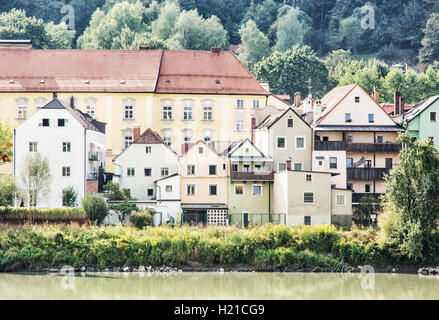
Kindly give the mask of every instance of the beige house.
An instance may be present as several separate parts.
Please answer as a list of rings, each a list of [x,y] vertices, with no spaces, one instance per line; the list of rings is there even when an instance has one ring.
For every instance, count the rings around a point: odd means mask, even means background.
[[[182,218],[184,223],[200,223],[212,225],[220,225],[227,224],[227,176],[228,172],[227,163],[227,159],[219,156],[213,148],[203,141],[200,141],[190,146],[187,151],[179,160],[179,165],[181,198]]]
[[[255,146],[265,154],[271,156],[274,161],[274,171],[281,171],[286,170],[288,161],[291,161],[291,168],[295,170],[311,170],[312,141],[313,135],[311,126],[298,114],[291,108],[271,115],[265,118],[261,123],[256,126],[255,133]]]
[[[273,212],[286,212],[286,224],[289,226],[319,224],[334,224],[349,225],[351,222],[352,214],[351,191],[346,189],[339,189],[331,188],[331,173],[322,172],[286,170],[274,173],[273,200]]]
[[[360,199],[364,196],[378,197],[384,190],[384,181],[383,177],[398,161],[398,156],[401,146],[397,141],[398,133],[405,130],[392,119],[368,93],[358,85],[354,84],[347,86],[335,88],[325,95],[322,100],[315,104],[313,125],[315,136],[313,158],[313,171],[327,171],[340,174],[332,179],[333,186],[340,188],[347,188],[353,190],[353,206],[357,206]]]

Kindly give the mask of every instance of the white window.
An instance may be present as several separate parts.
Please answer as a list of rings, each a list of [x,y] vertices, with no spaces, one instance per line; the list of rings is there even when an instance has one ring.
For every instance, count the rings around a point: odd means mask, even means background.
[[[236,131],[243,131],[244,129],[244,120],[237,120],[236,122],[235,129],[236,127]]]
[[[152,169],[150,168],[144,168],[144,175],[147,176],[151,176],[152,174]]]
[[[294,163],[294,170],[297,171],[301,171],[302,169],[302,163]]]
[[[252,188],[252,195],[261,195],[262,193],[262,186],[260,185],[253,185]]]
[[[37,142],[29,142],[29,152],[37,152]]]
[[[195,175],[195,165],[187,165],[187,175]]]
[[[305,181],[307,182],[311,182],[312,180],[312,175],[310,174],[306,174],[306,178]]]
[[[198,149],[199,154],[203,154],[204,152],[204,148],[203,147],[199,147],[199,151]]]
[[[296,137],[296,147],[294,148],[299,149],[305,149],[305,137]]]
[[[147,188],[147,195],[148,197],[152,197],[154,194],[154,190],[151,188]]]
[[[209,187],[209,195],[217,195],[218,187],[218,185],[214,184],[210,184]]]
[[[314,203],[314,193],[312,192],[304,192],[304,203]]]
[[[129,147],[133,141],[133,136],[129,135],[127,136],[125,136],[124,139],[124,147],[125,149]]]
[[[172,114],[173,108],[172,104],[170,102],[166,102],[162,107],[162,119],[165,120],[172,120],[173,116]]]
[[[161,168],[161,176],[164,177],[169,175],[169,169],[167,168]]]
[[[172,192],[172,185],[166,185],[165,189],[167,193],[168,192]]]
[[[335,157],[329,157],[329,168],[332,169],[337,169],[337,158]]]
[[[69,142],[63,142],[62,145],[62,151],[65,152],[71,152],[71,143]]]
[[[260,100],[258,99],[254,99],[253,102],[253,108],[259,108],[260,106]]]
[[[71,175],[70,168],[71,167],[62,167],[62,176],[67,177]]]
[[[129,167],[131,168],[127,168],[127,176],[134,176],[135,174],[135,168]]]
[[[276,148],[279,149],[285,149],[286,147],[286,137],[276,137]]]
[[[147,154],[151,154],[151,146],[146,146],[145,149],[145,153]]]
[[[183,120],[193,120],[192,114],[193,108],[193,103],[190,101],[183,101]]]
[[[134,119],[134,107],[131,105],[126,105],[124,108],[124,119]]]
[[[287,127],[292,128],[293,126],[293,118],[289,118],[288,120],[287,118]]]
[[[336,205],[340,206],[344,206],[346,204],[345,201],[345,195],[339,194],[337,194],[336,197]]]
[[[17,119],[23,120],[21,119],[27,119],[27,115],[28,101],[26,98],[21,98],[17,100],[16,108],[17,112]]]
[[[203,139],[204,142],[209,143],[211,142],[211,137],[209,136],[205,136]]]
[[[165,136],[164,138],[164,142],[167,146],[172,147],[172,137],[168,136]]]
[[[244,195],[244,185],[235,185],[234,188],[235,195]]]
[[[244,100],[242,99],[237,99],[236,102],[236,107],[239,108],[244,108]]]
[[[213,105],[212,101],[208,100],[203,102],[203,120],[213,120]]]
[[[286,163],[283,163],[279,162],[278,165],[278,171],[285,171],[286,169]]]
[[[195,195],[195,185],[193,184],[189,184],[187,185],[186,186],[186,194],[189,195]]]
[[[58,127],[65,127],[67,125],[68,119],[57,119],[57,123]]]

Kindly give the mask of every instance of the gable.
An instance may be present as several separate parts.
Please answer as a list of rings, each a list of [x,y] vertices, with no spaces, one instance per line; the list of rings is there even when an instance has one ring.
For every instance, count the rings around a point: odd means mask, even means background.
[[[240,144],[231,152],[230,157],[265,157],[265,155],[252,144],[250,140],[246,139]]]
[[[270,126],[276,130],[281,129],[283,130],[288,128],[287,125],[287,119],[293,119],[293,129],[297,129],[309,131],[310,134],[312,131],[312,129],[308,123],[298,114],[290,108],[274,123]]]
[[[221,157],[211,148],[205,143],[202,141],[198,141],[198,142],[191,146],[187,152],[181,157],[181,162],[186,163],[196,163],[204,161],[217,161],[221,159]],[[200,148],[202,148],[202,153],[200,153]]]
[[[318,122],[318,125],[336,125],[345,124],[353,126],[373,125],[376,126],[398,126],[390,117],[372,98],[364,89],[357,85],[329,111],[324,114]],[[345,114],[350,114],[351,122],[345,122]],[[373,114],[373,122],[369,122],[369,114]],[[357,97],[360,102],[355,102]]]

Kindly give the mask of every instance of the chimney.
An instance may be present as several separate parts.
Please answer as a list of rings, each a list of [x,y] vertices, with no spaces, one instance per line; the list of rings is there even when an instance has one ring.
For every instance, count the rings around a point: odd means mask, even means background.
[[[218,55],[221,51],[221,47],[211,47],[211,52],[213,53],[217,53]]]
[[[135,141],[140,135],[140,124],[134,124],[133,133],[133,141]]]
[[[70,107],[73,109],[75,109],[75,101],[73,96],[71,96],[70,99]]]
[[[286,167],[287,171],[290,171],[291,169],[291,160],[287,160],[286,163]]]
[[[256,126],[256,118],[252,117],[251,120],[251,140],[253,144],[255,140],[254,139],[255,130]]]
[[[148,45],[139,45],[139,50],[149,50],[152,48]]]
[[[399,115],[400,113],[400,93],[399,91],[395,91],[394,96],[394,115]]]
[[[264,89],[269,92],[270,92],[270,89],[269,82],[260,82],[260,84],[262,87]]]
[[[373,93],[372,97],[375,101],[378,105],[379,103],[379,92],[378,90],[374,90]]]
[[[400,114],[403,114],[405,110],[405,100],[402,96],[400,99]]]
[[[296,92],[294,95],[294,104],[297,108],[300,104],[301,100],[301,94],[300,92]]]
[[[57,93],[55,92],[53,92],[53,99],[57,99]]]

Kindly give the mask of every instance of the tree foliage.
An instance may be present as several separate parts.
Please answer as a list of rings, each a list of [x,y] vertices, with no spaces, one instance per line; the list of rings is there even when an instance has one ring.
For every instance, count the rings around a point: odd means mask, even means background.
[[[434,143],[430,139],[426,142],[413,141],[407,133],[400,136],[399,140],[403,145],[403,149],[399,155],[399,165],[392,169],[389,176],[385,177],[386,183],[383,197],[385,209],[383,222],[380,221],[383,243],[392,247],[412,259],[420,260],[428,256],[428,244],[432,239],[439,213],[439,159],[437,155],[438,150],[434,147]]]
[[[62,202],[63,206],[70,207],[76,207],[78,203],[78,194],[75,190],[73,186],[67,186],[69,187],[65,187],[62,191]]]
[[[11,175],[2,175],[4,176],[0,176],[0,206],[10,206],[14,205],[14,200],[16,196],[19,192],[19,189],[15,180],[15,177]]]
[[[262,58],[269,56],[270,54],[269,40],[257,27],[253,20],[248,20],[246,24],[242,26],[239,32],[241,39],[241,44],[237,52],[240,59],[249,69],[256,63],[262,60]]]
[[[9,127],[9,126],[5,125],[0,122],[0,165],[7,162],[11,162],[13,150],[12,152],[12,131]]]
[[[281,13],[275,23],[276,29],[277,41],[275,47],[275,49],[281,52],[291,49],[296,45],[308,44],[311,28],[311,19],[302,11],[296,7],[285,6],[280,9]]]
[[[430,63],[435,60],[439,60],[439,13],[433,13],[430,18],[427,22],[426,27],[424,30],[425,35],[422,41],[422,47],[419,53],[419,58],[421,62],[426,63]]]
[[[87,213],[91,221],[95,221],[98,225],[102,223],[109,212],[109,207],[104,197],[97,195],[90,194],[82,199],[82,205],[84,209]]]

